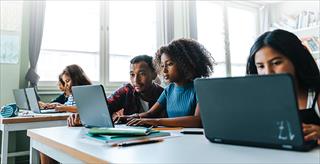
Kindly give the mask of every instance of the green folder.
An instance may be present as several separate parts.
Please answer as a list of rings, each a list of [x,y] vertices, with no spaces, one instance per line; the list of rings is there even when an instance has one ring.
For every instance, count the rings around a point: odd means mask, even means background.
[[[108,135],[116,135],[133,136],[144,136],[148,135],[152,132],[156,132],[150,128],[139,127],[125,128],[107,128],[103,127],[101,128],[94,128],[90,129],[88,133],[90,134],[97,135],[105,134]]]
[[[109,143],[107,144],[118,143],[128,141],[136,140],[140,140],[154,138],[161,137],[170,136],[170,133],[168,132],[152,131],[148,134],[150,135],[131,136],[121,135],[111,135],[97,134],[87,133],[86,135],[88,138],[104,142]]]

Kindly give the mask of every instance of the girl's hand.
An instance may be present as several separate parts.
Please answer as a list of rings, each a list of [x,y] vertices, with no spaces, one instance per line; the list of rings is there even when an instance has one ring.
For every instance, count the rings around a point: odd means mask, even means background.
[[[309,124],[302,124],[303,128],[304,135],[304,139],[307,141],[314,140],[318,140],[318,144],[320,140],[320,127],[319,125]]]
[[[61,104],[59,103],[51,103],[47,104],[46,108],[48,109],[52,109],[58,107],[56,106],[61,106]]]
[[[47,108],[48,104],[40,101],[38,103],[40,108],[43,109],[47,109],[48,107]]]
[[[134,114],[130,115],[125,115],[117,116],[113,118],[113,122],[116,124],[124,124],[131,120],[135,118],[139,118],[139,115],[137,114]]]
[[[150,126],[157,127],[159,122],[159,119],[154,119],[141,118],[137,119],[133,119],[131,120],[126,124],[129,126]]]

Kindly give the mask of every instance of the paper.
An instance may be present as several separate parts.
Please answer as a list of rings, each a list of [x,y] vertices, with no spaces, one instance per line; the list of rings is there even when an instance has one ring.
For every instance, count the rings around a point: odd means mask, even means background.
[[[20,38],[18,34],[5,34],[1,32],[0,41],[0,63],[17,64],[19,59],[20,47]]]

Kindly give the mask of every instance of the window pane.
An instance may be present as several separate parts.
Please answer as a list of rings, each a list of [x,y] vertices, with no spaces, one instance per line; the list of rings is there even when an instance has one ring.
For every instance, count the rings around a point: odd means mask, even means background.
[[[214,66],[214,73],[210,76],[213,77],[226,77],[226,64],[223,62],[219,62],[221,63],[216,63],[218,64]]]
[[[253,10],[244,9],[229,7],[227,8],[228,14],[229,35],[230,43],[231,65],[231,70],[232,76],[246,75],[245,74],[245,65],[247,61],[247,57],[249,56],[249,52],[252,45],[256,37],[257,33],[257,13]]]
[[[223,25],[223,10],[222,6],[219,5],[209,1],[197,1],[196,3],[197,25],[197,29],[198,41],[205,46],[212,55],[217,62],[224,62],[225,60],[224,40]],[[216,73],[219,71],[215,71]]]
[[[244,64],[232,64],[231,67],[232,72],[232,76],[244,76],[246,73],[246,65]]]
[[[138,55],[145,54],[153,56],[157,49],[156,40],[156,1],[110,1],[109,30],[109,52],[110,56],[109,73],[109,79],[111,82],[128,81],[129,79],[129,62],[132,57]]]
[[[71,64],[77,64],[81,66],[92,81],[99,81],[99,52],[100,12],[100,1],[47,1],[45,15],[45,19],[42,44],[37,70],[40,77],[40,81],[57,81],[58,74],[61,73],[64,67]]]

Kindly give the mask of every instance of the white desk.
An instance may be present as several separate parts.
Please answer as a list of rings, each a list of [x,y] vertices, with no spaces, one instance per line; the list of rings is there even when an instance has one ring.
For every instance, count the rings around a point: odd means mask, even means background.
[[[320,149],[319,147],[309,152],[299,152],[271,149],[259,148],[211,143],[202,135],[186,135],[179,137],[165,139],[165,141],[158,143],[125,147],[110,147],[101,142],[84,138],[81,132],[82,127],[55,127],[53,128],[48,128],[28,130],[27,134],[30,138],[30,163],[38,163],[38,151],[42,152],[62,163],[315,163],[319,164],[320,160]]]
[[[8,157],[17,156],[21,156],[28,155],[29,151],[16,152],[12,153],[8,153],[9,133],[10,132],[14,131],[18,131],[36,128],[48,127],[59,126],[66,126],[67,123],[66,120],[69,115],[68,113],[59,113],[55,114],[36,114],[31,117],[23,117],[1,118],[0,116],[0,130],[2,131],[2,135],[1,156],[1,164],[5,164],[7,163],[7,159]]]

